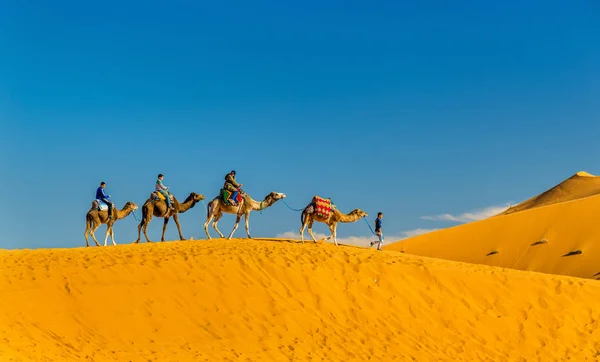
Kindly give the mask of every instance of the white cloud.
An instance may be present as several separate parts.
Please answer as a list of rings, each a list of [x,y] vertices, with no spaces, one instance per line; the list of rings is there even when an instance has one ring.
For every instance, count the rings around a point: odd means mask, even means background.
[[[400,239],[404,239],[435,231],[440,229],[433,228],[435,229],[429,229],[419,228],[413,230],[405,231],[401,232],[402,236]]]
[[[506,210],[512,205],[508,203],[507,204],[495,206],[490,206],[485,208],[472,211],[456,215],[448,214],[444,214],[432,216],[424,216],[420,218],[424,220],[443,221],[451,221],[464,223],[486,219],[490,217],[494,216]]]

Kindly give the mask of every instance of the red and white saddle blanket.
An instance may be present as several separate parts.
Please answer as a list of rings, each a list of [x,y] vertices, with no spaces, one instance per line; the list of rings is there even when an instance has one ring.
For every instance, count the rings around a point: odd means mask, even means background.
[[[325,199],[318,196],[314,196],[315,204],[315,214],[316,214],[322,217],[327,218],[331,215],[332,211],[331,204],[331,200],[329,199]]]

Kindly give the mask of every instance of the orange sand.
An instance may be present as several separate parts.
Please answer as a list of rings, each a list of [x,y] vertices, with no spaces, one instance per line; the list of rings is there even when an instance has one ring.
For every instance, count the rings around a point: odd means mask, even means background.
[[[529,209],[583,198],[600,194],[600,178],[590,174],[584,171],[580,171],[568,179],[539,195],[525,201],[506,210],[503,214],[509,214]]]
[[[596,279],[600,277],[600,194],[600,178],[581,172],[553,188],[512,208],[510,212],[487,219],[421,235],[389,245],[384,249],[437,258],[502,267]],[[579,249],[583,254],[569,256],[562,256]]]
[[[92,248],[0,251],[0,361],[367,361],[548,361],[553,360],[594,361],[600,354],[600,284],[596,281],[438,260],[403,254],[327,244],[305,244],[252,240],[205,240]],[[555,233],[550,233],[550,244],[540,248],[553,248]],[[501,222],[515,215],[496,218]],[[570,228],[577,240],[577,228]]]

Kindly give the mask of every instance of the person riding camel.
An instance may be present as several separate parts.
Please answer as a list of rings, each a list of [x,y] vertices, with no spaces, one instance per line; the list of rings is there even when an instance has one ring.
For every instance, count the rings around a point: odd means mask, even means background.
[[[173,210],[175,209],[171,203],[169,192],[169,187],[166,187],[163,183],[164,174],[159,174],[155,185],[155,191],[161,193],[165,198],[165,200],[167,204],[168,209]]]
[[[235,178],[236,172],[237,171],[233,170],[225,176],[225,181],[223,189],[230,192],[230,196],[227,200],[230,204],[235,206],[237,204],[236,200],[239,193],[238,189],[244,185],[238,183]]]
[[[96,199],[105,204],[108,206],[108,220],[112,220],[113,210],[114,205],[110,199],[110,195],[106,195],[105,189],[106,183],[102,181],[96,192]]]

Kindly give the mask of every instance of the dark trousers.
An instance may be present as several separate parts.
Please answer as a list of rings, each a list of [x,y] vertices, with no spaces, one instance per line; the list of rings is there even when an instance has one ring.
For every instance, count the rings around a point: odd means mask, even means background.
[[[108,206],[108,212],[109,218],[112,218],[113,214],[112,213],[113,207],[113,203],[105,199],[102,199],[100,200]]]

